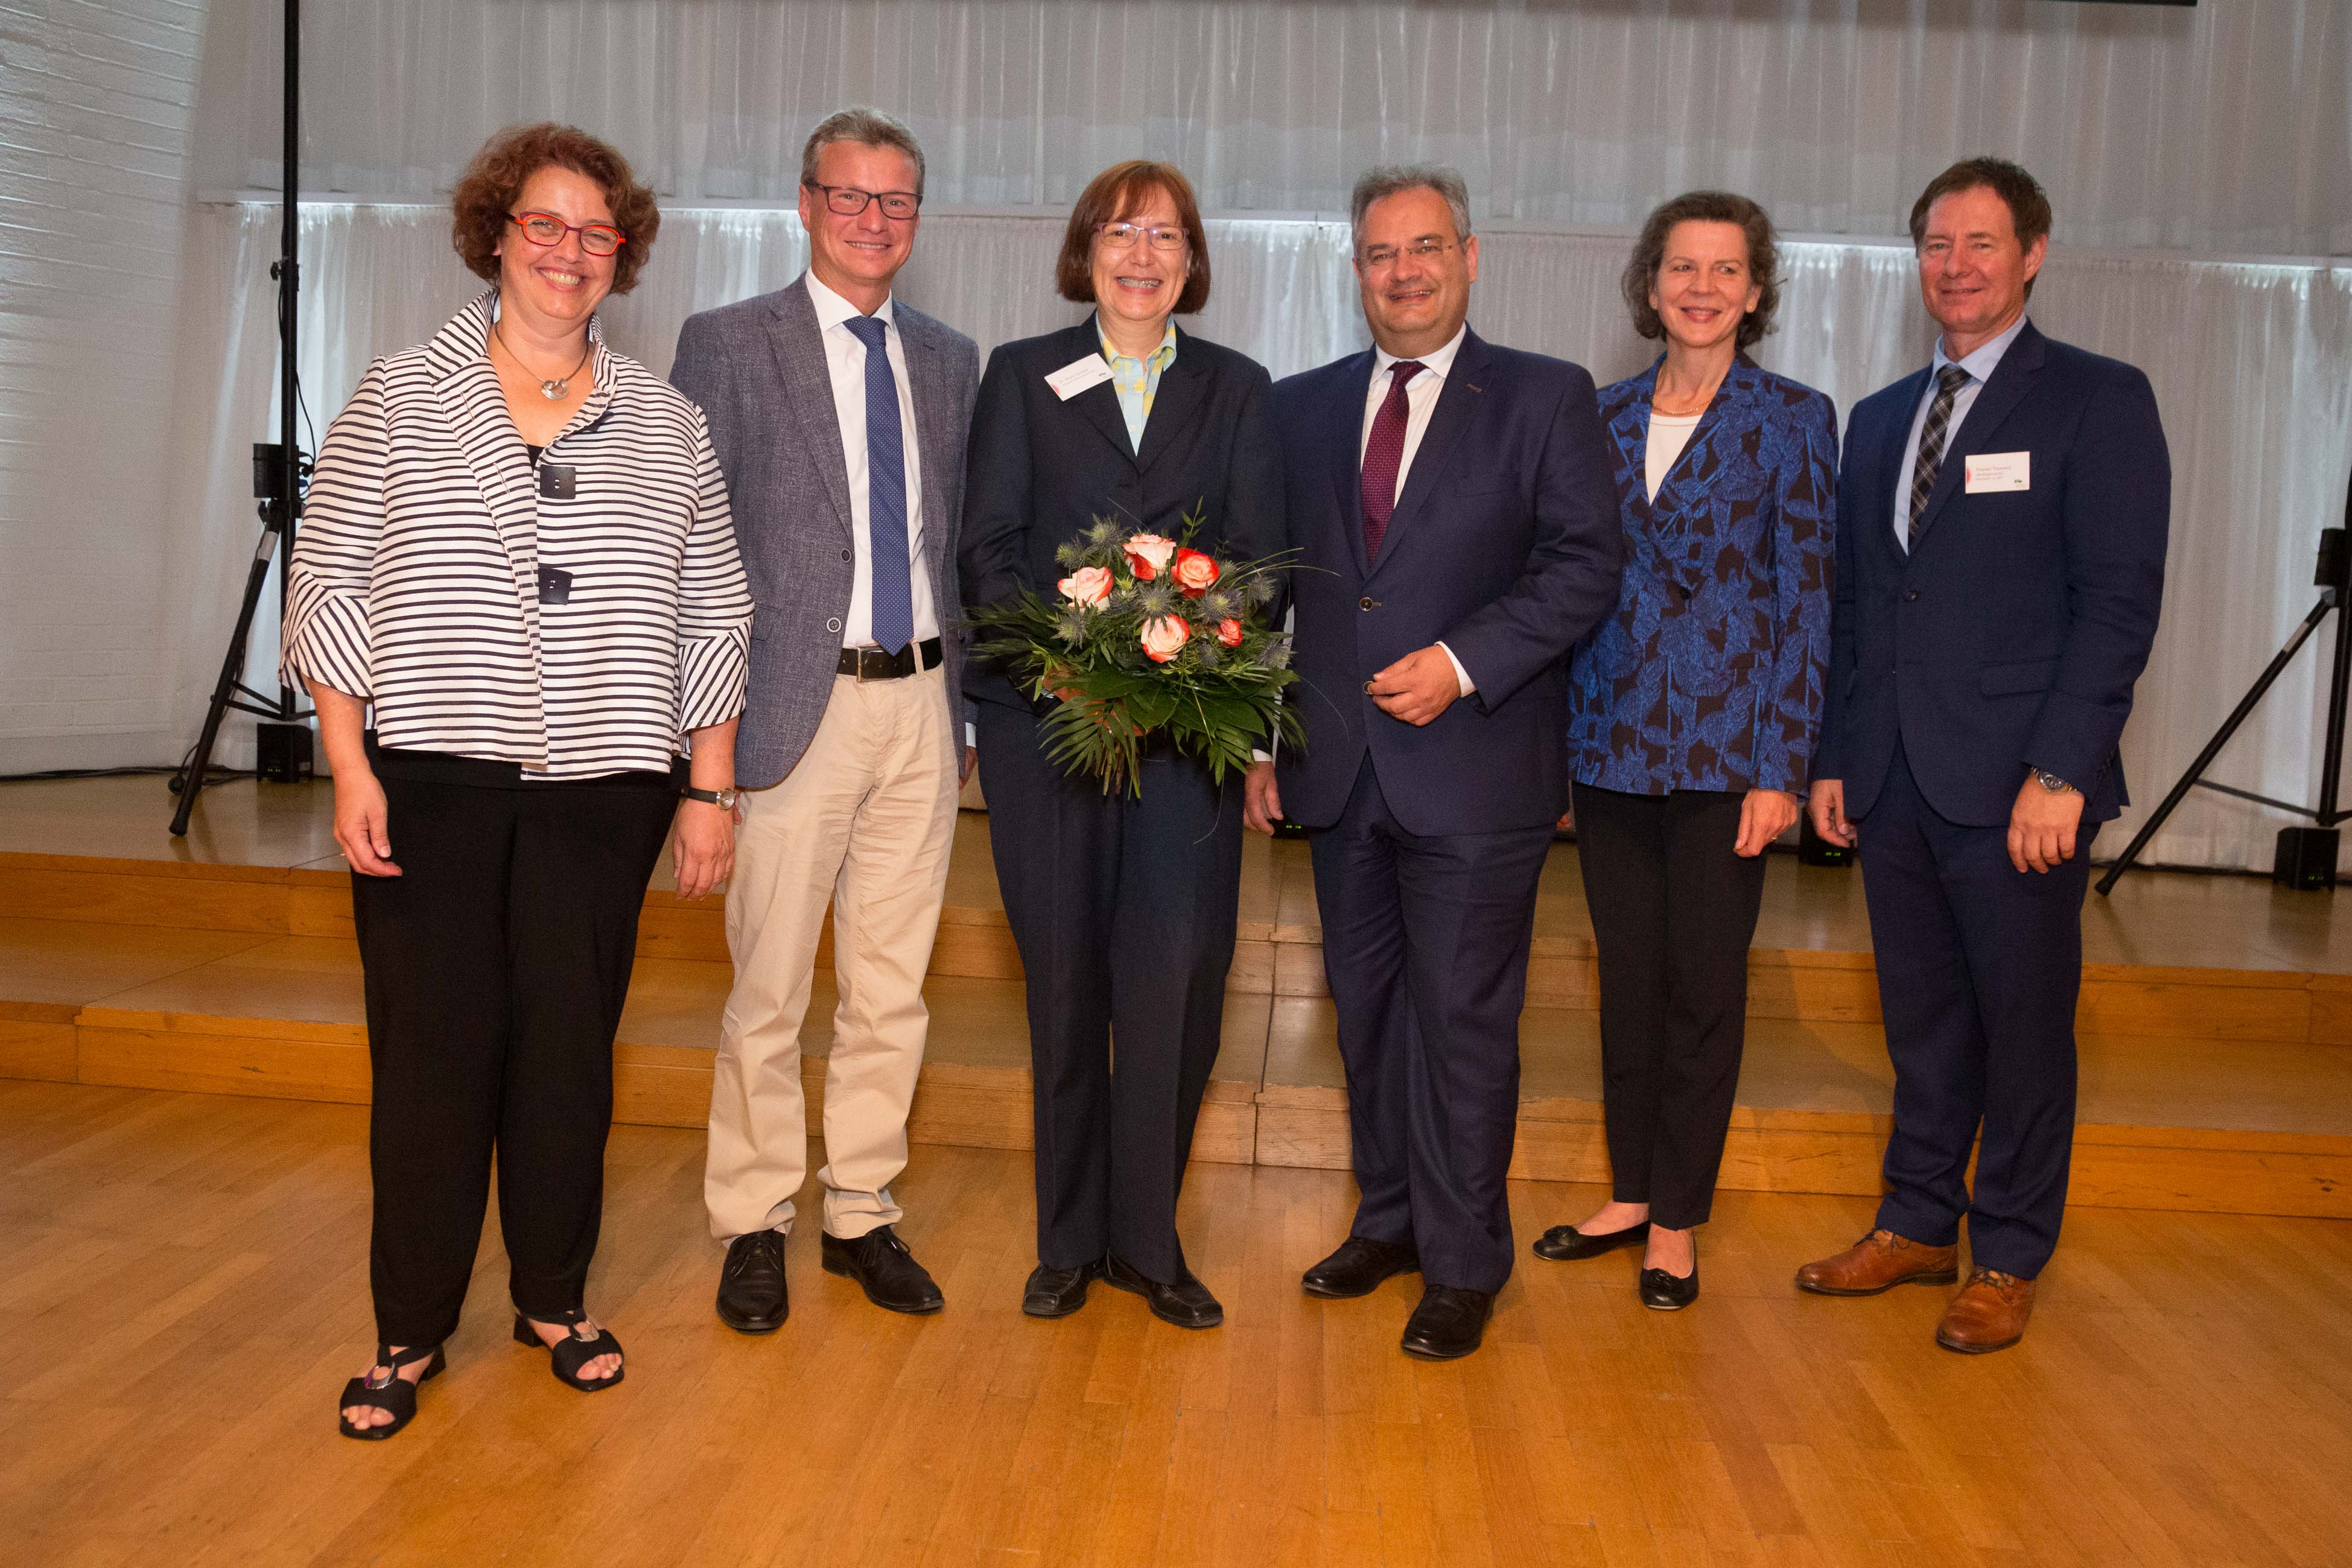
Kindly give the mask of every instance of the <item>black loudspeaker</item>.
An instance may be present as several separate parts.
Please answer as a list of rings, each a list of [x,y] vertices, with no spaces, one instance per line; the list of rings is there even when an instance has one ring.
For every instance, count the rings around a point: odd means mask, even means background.
[[[1855,863],[1855,851],[1829,841],[1815,831],[1809,810],[1801,811],[1798,855],[1801,864],[1843,867]]]
[[[2338,859],[2340,831],[2333,828],[2282,828],[2277,836],[2273,880],[2283,886],[2304,891],[2332,889],[2337,884],[2336,866]]]
[[[265,781],[287,783],[301,782],[313,777],[313,735],[307,724],[261,724],[257,726],[257,775]]]

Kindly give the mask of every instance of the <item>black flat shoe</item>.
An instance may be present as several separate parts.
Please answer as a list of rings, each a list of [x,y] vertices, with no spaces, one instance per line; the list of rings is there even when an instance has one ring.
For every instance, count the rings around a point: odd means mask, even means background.
[[[1152,1313],[1165,1322],[1186,1329],[1207,1329],[1223,1322],[1222,1306],[1205,1286],[1186,1269],[1176,1282],[1165,1283],[1152,1280],[1115,1255],[1106,1258],[1102,1278],[1107,1284],[1144,1296]]]
[[[1573,1226],[1559,1226],[1549,1228],[1531,1245],[1536,1256],[1551,1260],[1582,1260],[1622,1248],[1645,1244],[1651,1226],[1647,1220],[1628,1228],[1598,1235],[1586,1235]]]
[[[856,1239],[841,1239],[827,1233],[821,1236],[821,1263],[825,1272],[856,1280],[872,1303],[894,1312],[919,1316],[940,1311],[945,1298],[930,1274],[917,1261],[892,1225],[885,1224]]]
[[[625,1355],[619,1340],[607,1330],[587,1323],[584,1312],[575,1308],[562,1316],[541,1321],[569,1325],[570,1333],[551,1346],[540,1337],[530,1316],[517,1312],[512,1334],[517,1343],[549,1352],[552,1374],[558,1380],[577,1390],[588,1393],[600,1392],[622,1383],[625,1375],[625,1364],[608,1377],[593,1379],[581,1377],[580,1371],[587,1363],[604,1355]]]
[[[1493,1293],[1431,1284],[1409,1321],[1400,1346],[1407,1355],[1428,1360],[1450,1360],[1465,1356],[1478,1349],[1492,1312]]]
[[[1334,1252],[1303,1273],[1301,1283],[1307,1294],[1327,1299],[1352,1299],[1369,1294],[1390,1277],[1420,1271],[1417,1250],[1412,1242],[1390,1242],[1351,1235]]]
[[[1679,1311],[1694,1303],[1700,1293],[1696,1257],[1688,1277],[1676,1277],[1663,1270],[1645,1268],[1639,1274],[1637,1294],[1643,1305],[1653,1310]]]
[[[395,1435],[408,1424],[416,1411],[416,1386],[445,1370],[446,1363],[441,1345],[411,1347],[395,1354],[386,1344],[378,1344],[370,1375],[349,1379],[337,1404],[339,1428],[342,1436],[362,1440],[381,1440]],[[387,1411],[394,1417],[387,1424],[367,1427],[355,1427],[340,1412],[352,1406],[365,1406]],[[401,1368],[425,1360],[425,1368],[415,1384],[397,1375]],[[374,1367],[387,1368],[387,1379],[380,1384],[373,1379]]]
[[[1086,1304],[1091,1282],[1104,1276],[1104,1262],[1100,1260],[1075,1268],[1064,1269],[1040,1264],[1034,1270],[1025,1285],[1021,1310],[1026,1315],[1041,1318],[1057,1318],[1072,1314]]]
[[[748,1335],[775,1332],[786,1320],[789,1311],[784,1262],[785,1236],[771,1228],[739,1235],[730,1244],[716,1300],[717,1314],[728,1327]]]

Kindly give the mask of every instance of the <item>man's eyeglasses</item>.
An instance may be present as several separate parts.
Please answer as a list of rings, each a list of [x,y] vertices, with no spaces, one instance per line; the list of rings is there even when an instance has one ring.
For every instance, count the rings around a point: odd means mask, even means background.
[[[1126,222],[1115,222],[1099,225],[1097,230],[1097,238],[1108,247],[1120,249],[1133,247],[1139,240],[1147,241],[1151,249],[1165,251],[1184,249],[1189,238],[1182,227],[1170,226],[1144,227]]]
[[[1402,257],[1420,261],[1432,261],[1454,246],[1453,242],[1434,239],[1426,239],[1402,247],[1382,246],[1371,247],[1361,253],[1360,261],[1367,271],[1379,272],[1392,268]]]
[[[610,256],[625,242],[626,235],[615,226],[604,224],[568,225],[560,217],[543,213],[508,214],[509,221],[517,225],[529,241],[541,247],[551,247],[561,243],[568,233],[578,233],[582,249],[591,256]]]
[[[856,187],[827,185],[807,181],[805,185],[823,193],[828,211],[839,215],[853,216],[865,212],[870,203],[879,203],[882,213],[887,218],[903,221],[916,217],[919,209],[919,196],[913,193],[899,191],[876,193]]]

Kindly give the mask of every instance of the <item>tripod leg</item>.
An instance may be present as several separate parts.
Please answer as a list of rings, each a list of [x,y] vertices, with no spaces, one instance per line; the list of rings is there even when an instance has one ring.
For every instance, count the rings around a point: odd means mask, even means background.
[[[2132,863],[2252,712],[2295,654],[2335,607],[2332,597],[2325,597],[2310,612],[2114,863],[2095,886],[2101,894],[2108,894],[2120,876]]]
[[[242,674],[250,630],[277,546],[279,528],[274,518],[266,520],[261,540],[251,563],[240,611],[189,768],[185,772],[170,828],[171,835],[182,838],[186,832],[194,804],[205,780],[220,725],[234,698]]]

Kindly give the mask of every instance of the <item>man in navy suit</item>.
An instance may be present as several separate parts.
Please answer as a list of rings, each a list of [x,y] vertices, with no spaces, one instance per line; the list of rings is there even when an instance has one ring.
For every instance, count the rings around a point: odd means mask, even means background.
[[[2136,368],[2042,338],[2024,314],[2052,225],[2048,199],[2026,170],[1996,159],[1969,159],[1937,176],[1910,219],[1926,308],[1943,329],[1931,364],[1854,407],[1843,455],[1830,686],[1810,804],[1817,831],[1842,844],[1860,843],[1895,1094],[1884,1198],[1872,1233],[1849,1250],[1800,1270],[1800,1288],[1831,1295],[1874,1294],[1900,1282],[1954,1282],[1959,1220],[1967,1215],[1973,1270],[1939,1323],[1937,1343],[1967,1354],[2003,1349],[2021,1337],[2060,1228],[2069,1171],[2076,1087],[2074,1015],[2081,977],[2081,912],[2095,834],[2126,801],[2117,746],[2159,617],[2170,486],[2166,443],[2148,379]],[[1980,1134],[1973,1195],[1966,1170]]]
[[[1306,569],[1290,579],[1306,747],[1252,768],[1244,820],[1265,831],[1279,815],[1308,826],[1328,982],[1346,1068],[1360,1205],[1347,1242],[1303,1277],[1311,1295],[1359,1297],[1391,1275],[1420,1270],[1426,1289],[1402,1341],[1408,1354],[1443,1360],[1475,1351],[1514,1257],[1505,1180],[1514,1141],[1519,1075],[1517,1033],[1538,877],[1568,793],[1565,653],[1615,602],[1622,559],[1612,458],[1591,377],[1575,364],[1486,344],[1465,325],[1479,256],[1460,175],[1443,169],[1378,169],[1357,182],[1352,204],[1355,268],[1375,348],[1279,383],[1292,535]]]

